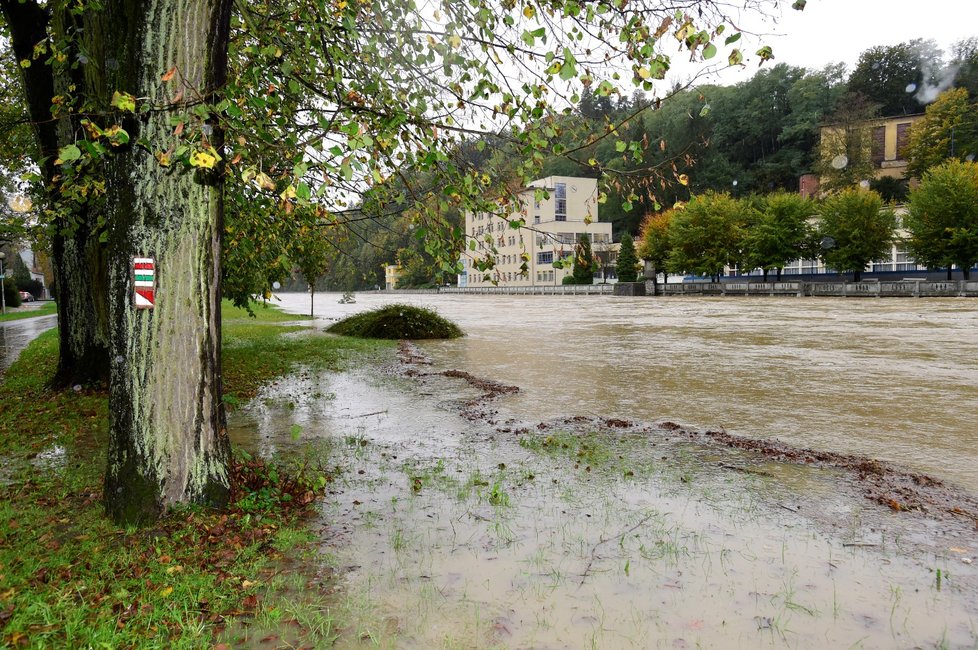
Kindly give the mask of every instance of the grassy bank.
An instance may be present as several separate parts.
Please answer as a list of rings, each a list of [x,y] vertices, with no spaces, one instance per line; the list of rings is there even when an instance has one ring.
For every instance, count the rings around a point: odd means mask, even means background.
[[[54,314],[57,312],[57,306],[55,302],[49,301],[37,308],[27,309],[8,309],[6,314],[0,315],[0,322],[4,322]]]
[[[235,506],[223,514],[187,508],[170,514],[151,529],[118,528],[105,519],[101,505],[102,473],[108,419],[107,394],[93,390],[54,392],[46,386],[57,360],[57,336],[52,330],[35,341],[9,370],[0,389],[0,644],[11,647],[136,647],[197,648],[245,643],[259,630],[277,644],[325,646],[336,631],[319,588],[309,584],[302,569],[310,536],[304,525],[301,495],[321,488],[333,478],[324,470],[308,467],[298,476],[279,459],[238,458],[235,470],[243,489],[237,491]],[[281,324],[298,318],[268,309],[257,309],[257,319],[227,306],[224,311],[224,366],[225,398],[232,407],[254,395],[262,383],[300,366],[339,369],[383,344],[308,333],[304,324]]]

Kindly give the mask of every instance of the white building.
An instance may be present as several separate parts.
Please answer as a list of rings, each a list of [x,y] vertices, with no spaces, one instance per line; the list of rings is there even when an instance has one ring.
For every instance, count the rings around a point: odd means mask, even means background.
[[[484,213],[465,213],[465,235],[476,242],[476,250],[464,253],[462,259],[464,270],[458,277],[459,287],[520,286],[560,286],[564,277],[572,273],[572,264],[568,263],[562,268],[554,268],[554,262],[572,257],[581,233],[589,236],[596,259],[605,258],[599,265],[599,276],[613,263],[618,246],[612,243],[612,225],[598,222],[598,193],[596,179],[559,176],[553,176],[533,181],[519,193],[516,209],[509,215],[501,216]],[[476,259],[485,257],[492,247],[485,239],[490,236],[497,250],[494,268],[480,272],[474,265]],[[511,228],[509,221],[522,218],[526,225],[518,229]],[[525,259],[527,271],[520,271]]]

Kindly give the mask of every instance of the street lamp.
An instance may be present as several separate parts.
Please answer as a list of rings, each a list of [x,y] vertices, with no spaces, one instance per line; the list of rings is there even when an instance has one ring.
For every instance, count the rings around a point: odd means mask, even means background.
[[[6,255],[4,252],[0,252],[0,309],[2,309],[1,313],[5,316],[5,289],[4,285],[5,279],[3,265]]]

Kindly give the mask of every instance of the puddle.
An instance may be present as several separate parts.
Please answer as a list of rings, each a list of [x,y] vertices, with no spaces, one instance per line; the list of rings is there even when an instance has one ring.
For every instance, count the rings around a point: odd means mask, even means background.
[[[56,445],[38,453],[35,457],[31,459],[31,463],[37,468],[42,469],[62,469],[65,465],[67,461],[67,453],[65,448],[60,445]]]
[[[584,419],[531,427],[510,421],[491,426],[459,415],[481,392],[462,378],[433,375],[413,379],[391,376],[307,373],[269,387],[249,407],[233,414],[233,441],[260,453],[295,450],[311,443],[328,443],[333,462],[346,468],[322,509],[323,548],[340,568],[344,596],[335,604],[339,618],[348,624],[338,640],[338,647],[458,648],[845,647],[974,646],[978,641],[978,568],[962,560],[975,556],[978,534],[946,523],[903,519],[854,493],[839,471],[767,461],[740,450],[718,449],[656,427],[598,427]]]

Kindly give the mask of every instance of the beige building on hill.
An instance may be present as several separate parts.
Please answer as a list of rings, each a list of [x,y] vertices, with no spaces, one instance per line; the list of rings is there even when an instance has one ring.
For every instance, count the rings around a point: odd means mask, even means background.
[[[573,257],[576,244],[583,232],[589,236],[595,256],[599,261],[598,277],[606,276],[616,257],[618,244],[612,244],[612,225],[598,222],[598,193],[596,179],[559,176],[552,176],[534,181],[519,193],[517,209],[509,215],[501,216],[484,213],[465,213],[465,235],[476,243],[476,250],[464,253],[462,259],[464,270],[458,277],[459,287],[524,286],[560,286],[564,277],[572,274],[572,264],[567,264],[565,268],[554,268],[553,262]],[[480,272],[474,265],[475,259],[484,257],[491,247],[486,241],[486,235],[492,236],[497,251],[495,268]],[[523,218],[526,225],[517,230],[510,227],[509,220]],[[527,272],[520,272],[524,258],[527,264]],[[546,196],[537,198],[537,190],[545,190]]]
[[[865,180],[870,181],[887,177],[914,183],[915,179],[906,179],[907,160],[904,152],[912,125],[922,118],[925,114],[915,114],[881,118],[847,125],[829,124],[822,126],[820,134],[823,163],[841,166],[849,163],[847,154],[854,147],[859,149],[859,159],[869,161],[872,167],[872,177]],[[800,178],[800,194],[811,197],[819,195],[820,180],[816,174],[806,174]]]

